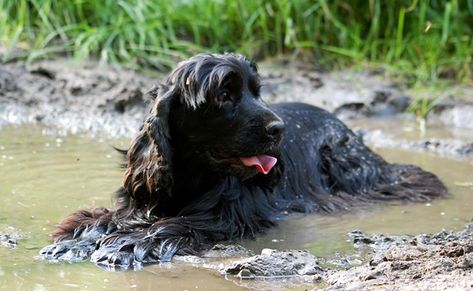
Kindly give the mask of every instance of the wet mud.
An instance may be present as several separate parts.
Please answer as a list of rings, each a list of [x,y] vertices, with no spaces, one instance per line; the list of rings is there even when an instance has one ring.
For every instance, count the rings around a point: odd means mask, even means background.
[[[32,123],[58,127],[69,133],[86,132],[93,134],[101,132],[111,136],[122,136],[136,132],[142,119],[149,101],[145,96],[155,81],[154,79],[132,71],[110,67],[103,67],[92,63],[78,64],[68,61],[45,61],[30,65],[17,63],[0,65],[0,125]]]
[[[154,73],[153,76],[126,69],[97,64],[91,61],[79,63],[58,59],[37,62],[33,64],[11,63],[0,65],[0,125],[29,123],[42,124],[59,128],[66,133],[104,134],[110,136],[132,136],[140,126],[150,100],[146,94],[151,87],[162,79],[164,74]],[[263,80],[262,97],[268,102],[296,101],[309,103],[329,110],[345,121],[367,118],[380,118],[384,119],[403,115],[414,97],[421,97],[426,94],[401,90],[397,83],[384,77],[375,70],[358,71],[354,70],[342,70],[330,72],[323,72],[311,66],[295,62],[274,61],[261,64],[259,70]],[[473,96],[473,88],[466,86],[453,86],[442,91],[442,99],[430,115],[431,122],[452,128],[473,129],[473,100],[467,96]],[[379,146],[400,147],[416,150],[430,151],[453,156],[473,156],[473,140],[429,139],[422,139],[412,142],[391,138],[389,134],[381,135],[364,130],[367,140],[376,144],[379,139],[383,143]]]
[[[278,288],[290,288],[303,285],[312,286],[307,289],[344,290],[371,290],[375,289],[388,290],[468,290],[473,288],[473,223],[469,223],[463,231],[453,232],[444,230],[436,234],[400,235],[366,234],[356,229],[347,234],[353,245],[355,254],[339,258],[335,261],[317,257],[304,250],[285,250],[263,249],[261,254],[250,256],[251,252],[238,245],[217,245],[221,253],[217,256],[228,260],[213,262],[205,255],[201,257],[181,257],[177,260],[194,264],[198,267],[212,269],[241,286],[257,289],[269,288],[276,280]],[[352,260],[355,256],[363,260]],[[340,264],[341,261],[354,263]],[[215,256],[215,250],[211,251]]]
[[[370,290],[379,288],[386,290],[453,290],[469,290],[473,288],[473,224],[468,224],[464,231],[458,232],[443,231],[433,235],[399,236],[369,235],[356,231],[351,233],[356,248],[367,251],[369,255],[364,264],[344,271],[334,271],[326,277],[329,290]]]

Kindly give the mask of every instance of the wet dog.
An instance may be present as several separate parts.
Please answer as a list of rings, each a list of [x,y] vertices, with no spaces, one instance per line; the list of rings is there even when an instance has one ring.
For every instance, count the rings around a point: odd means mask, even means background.
[[[141,129],[126,153],[126,167],[123,184],[116,192],[116,209],[99,208],[76,212],[63,220],[53,234],[56,243],[44,248],[41,253],[46,259],[76,261],[89,259],[99,265],[126,268],[167,261],[177,254],[197,254],[211,243],[253,237],[276,223],[286,212],[306,212],[337,213],[367,203],[398,200],[424,202],[447,194],[446,188],[436,176],[413,165],[390,164],[366,147],[359,138],[340,121],[327,111],[307,104],[297,103],[265,104],[260,97],[260,80],[256,65],[242,56],[234,54],[213,55],[202,54],[180,63],[163,82],[150,91],[154,101]]]

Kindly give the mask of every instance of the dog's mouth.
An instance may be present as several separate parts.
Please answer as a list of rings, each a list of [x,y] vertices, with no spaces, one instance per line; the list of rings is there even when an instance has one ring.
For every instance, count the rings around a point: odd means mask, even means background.
[[[233,157],[218,155],[214,153],[211,157],[216,162],[220,164],[226,164],[235,167],[239,167],[251,169],[256,169],[260,173],[265,175],[269,173],[273,167],[277,164],[278,160],[273,153],[269,153],[249,155],[246,155],[238,157],[233,156]]]
[[[260,173],[265,174],[265,175],[269,173],[271,169],[275,166],[277,162],[277,158],[272,156],[263,154],[263,155],[250,156],[246,157],[240,157],[239,159],[242,164],[247,167],[256,167],[256,168]]]

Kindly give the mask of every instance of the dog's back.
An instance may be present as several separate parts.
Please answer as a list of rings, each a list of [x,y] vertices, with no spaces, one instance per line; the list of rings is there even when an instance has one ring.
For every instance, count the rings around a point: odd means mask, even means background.
[[[398,164],[390,164],[363,144],[362,138],[353,133],[350,129],[332,114],[320,108],[305,103],[277,103],[269,106],[285,121],[286,130],[282,143],[282,154],[285,165],[285,173],[281,182],[275,191],[288,201],[287,206],[290,210],[308,212],[318,211],[332,213],[347,210],[357,205],[369,203],[378,200],[389,201],[400,200],[420,202],[427,201],[433,198],[447,195],[448,191],[441,181],[434,175],[415,166]]]

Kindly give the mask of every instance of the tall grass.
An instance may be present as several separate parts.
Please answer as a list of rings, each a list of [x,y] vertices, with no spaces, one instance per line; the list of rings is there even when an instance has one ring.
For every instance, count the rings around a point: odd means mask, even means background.
[[[387,64],[401,72],[411,73],[417,81],[431,81],[443,76],[452,76],[458,79],[470,79],[472,75],[473,31],[473,0],[399,0],[395,1],[371,0],[334,1],[326,0],[250,0],[70,0],[0,0],[0,35],[3,46],[12,49],[22,48],[26,50],[25,56],[32,59],[53,53],[66,53],[78,58],[97,56],[103,61],[151,66],[164,69],[173,65],[175,61],[197,52],[206,51],[238,51],[253,57],[262,57],[285,53],[299,54],[313,58],[321,63],[333,65],[345,65],[361,61]],[[6,53],[4,59],[12,57]]]

